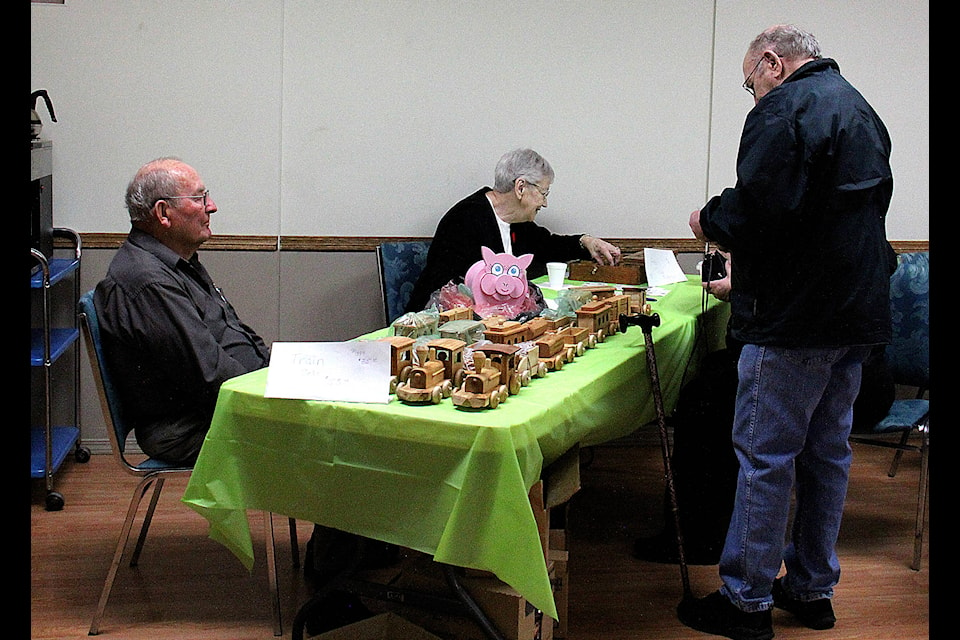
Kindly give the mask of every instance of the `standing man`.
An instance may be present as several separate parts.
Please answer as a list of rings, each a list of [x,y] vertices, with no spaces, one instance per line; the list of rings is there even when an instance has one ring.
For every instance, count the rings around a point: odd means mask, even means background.
[[[721,589],[703,598],[686,599],[677,607],[680,621],[694,629],[735,639],[765,640],[773,637],[770,607],[785,608],[811,629],[832,628],[835,618],[830,599],[841,574],[835,546],[839,530],[852,455],[848,443],[853,403],[859,389],[862,363],[871,346],[890,341],[889,278],[897,262],[885,234],[885,220],[893,185],[889,159],[891,144],[884,124],[863,97],[841,75],[836,61],[823,57],[814,36],[787,24],[769,28],[751,42],[743,61],[744,87],[756,101],[746,119],[738,153],[736,187],[728,188],[690,216],[690,226],[697,239],[717,243],[734,255],[730,332],[742,344],[733,438],[740,466],[734,508],[720,561]],[[796,489],[796,514],[785,546],[792,490]],[[783,561],[787,574],[776,578]]]
[[[210,217],[218,208],[195,169],[175,158],[160,158],[144,165],[129,184],[125,200],[133,228],[110,264],[106,277],[96,287],[94,302],[100,322],[106,363],[113,374],[125,419],[132,425],[139,446],[147,455],[172,463],[193,465],[210,424],[220,386],[227,379],[267,366],[270,352],[260,337],[241,321],[199,260],[196,250],[211,237]]]

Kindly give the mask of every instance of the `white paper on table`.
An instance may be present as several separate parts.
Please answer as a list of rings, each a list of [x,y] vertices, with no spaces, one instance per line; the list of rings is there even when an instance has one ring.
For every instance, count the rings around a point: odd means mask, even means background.
[[[353,402],[389,403],[391,346],[387,342],[371,340],[345,342],[275,342],[271,347],[271,354],[264,397]]]
[[[644,266],[648,286],[658,286],[680,282],[685,282],[687,278],[679,264],[673,251],[668,249],[662,249],[644,248]]]

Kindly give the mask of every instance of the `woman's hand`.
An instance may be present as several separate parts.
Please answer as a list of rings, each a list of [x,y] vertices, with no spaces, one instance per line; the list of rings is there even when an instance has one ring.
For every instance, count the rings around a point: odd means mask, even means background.
[[[589,251],[593,259],[598,263],[602,265],[615,265],[620,262],[621,252],[619,248],[614,245],[599,238],[587,235],[583,235],[580,239],[581,245]]]

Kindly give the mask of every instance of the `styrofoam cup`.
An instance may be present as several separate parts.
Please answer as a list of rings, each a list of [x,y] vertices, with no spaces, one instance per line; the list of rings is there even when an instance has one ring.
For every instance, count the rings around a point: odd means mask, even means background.
[[[567,264],[562,262],[548,262],[546,265],[548,276],[549,288],[558,289],[562,288],[566,274]]]

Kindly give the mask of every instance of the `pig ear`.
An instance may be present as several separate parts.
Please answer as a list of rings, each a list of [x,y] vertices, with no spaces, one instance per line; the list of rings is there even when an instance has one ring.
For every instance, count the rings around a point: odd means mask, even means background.
[[[525,254],[517,258],[518,264],[525,269],[530,265],[534,257],[534,254]]]
[[[481,254],[484,262],[489,262],[493,259],[496,254],[489,248],[485,246],[481,246]]]

